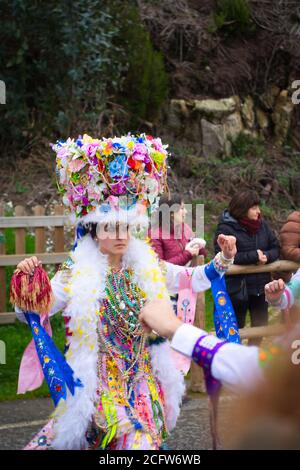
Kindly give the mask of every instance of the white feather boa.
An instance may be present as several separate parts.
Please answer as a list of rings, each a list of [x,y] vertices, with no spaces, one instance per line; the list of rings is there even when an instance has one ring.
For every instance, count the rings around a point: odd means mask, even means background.
[[[69,349],[66,355],[68,362],[73,369],[76,378],[80,378],[84,385],[84,388],[77,388],[73,397],[69,392],[66,401],[61,401],[55,411],[54,438],[52,445],[54,449],[86,449],[88,445],[85,436],[86,431],[94,413],[97,397],[96,392],[98,384],[97,369],[98,345],[97,330],[99,303],[105,294],[105,282],[108,266],[107,256],[101,253],[96,243],[88,235],[81,240],[72,256],[73,261],[71,281],[68,287],[70,299],[63,315],[70,317],[69,326],[71,332]],[[147,295],[148,300],[167,295],[165,281],[160,269],[156,255],[146,242],[132,238],[129,243],[128,249],[123,258],[123,266],[132,268],[134,272],[134,280]],[[175,426],[184,389],[184,381],[183,376],[176,368],[172,361],[169,342],[151,347],[152,364],[154,373],[160,381],[165,394],[166,402],[166,423],[169,431]]]

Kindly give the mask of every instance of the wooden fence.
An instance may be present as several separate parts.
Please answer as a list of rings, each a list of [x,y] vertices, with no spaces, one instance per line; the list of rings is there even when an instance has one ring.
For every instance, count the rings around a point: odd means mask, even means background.
[[[64,215],[64,210],[63,206],[56,206],[54,210],[54,215],[45,215],[45,208],[41,206],[35,206],[33,209],[33,215],[27,216],[24,207],[20,205],[15,207],[15,217],[4,217],[4,208],[0,204],[0,234],[2,231],[2,236],[0,240],[0,325],[14,322],[16,318],[14,312],[6,312],[7,297],[6,296],[6,287],[7,283],[5,266],[16,266],[25,257],[30,255],[25,254],[26,238],[26,229],[33,229],[35,234],[35,255],[41,260],[43,264],[58,264],[62,262],[66,259],[67,254],[64,250],[65,240],[64,227],[67,223],[67,216]],[[14,229],[15,235],[15,254],[6,254],[6,246],[4,233],[6,228],[10,228]],[[48,227],[54,230],[53,240],[54,244],[54,251],[51,253],[46,252],[46,230]]]
[[[6,312],[6,288],[7,282],[5,268],[8,266],[15,266],[29,254],[25,254],[26,229],[33,229],[35,234],[35,255],[45,264],[53,264],[57,265],[65,260],[67,256],[67,252],[65,252],[65,239],[64,228],[67,224],[68,217],[64,215],[64,208],[61,206],[55,206],[54,215],[45,215],[45,208],[41,206],[35,206],[33,209],[33,215],[26,215],[25,208],[21,205],[15,207],[15,216],[11,217],[5,217],[3,206],[0,205],[0,236],[2,234],[0,241],[0,325],[14,322],[16,318],[14,312]],[[227,274],[243,274],[282,271],[294,272],[298,269],[300,265],[289,261],[281,260],[267,265],[261,265],[241,266],[235,265],[230,268]],[[241,339],[257,337],[275,336],[282,333],[285,329],[285,325],[272,325],[252,328],[244,328],[240,330]],[[205,293],[200,293],[197,298],[195,322],[195,326],[205,329]],[[190,389],[194,392],[203,391],[203,375],[201,369],[192,363]],[[15,230],[15,254],[6,254],[4,231],[7,227]],[[52,228],[54,232],[53,238],[54,244],[52,253],[46,252],[46,228]],[[204,257],[200,256],[193,260],[192,264],[195,266],[204,263]]]

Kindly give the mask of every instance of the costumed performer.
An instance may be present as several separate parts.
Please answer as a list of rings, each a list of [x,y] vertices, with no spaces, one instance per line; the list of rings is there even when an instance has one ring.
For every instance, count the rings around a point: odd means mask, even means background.
[[[24,393],[40,386],[43,379],[40,372],[44,372],[56,407],[49,421],[28,445],[26,449],[159,449],[176,422],[184,389],[183,375],[174,365],[169,342],[151,346],[138,317],[147,302],[168,298],[168,292],[178,292],[181,276],[189,276],[193,293],[204,291],[219,280],[232,263],[236,250],[234,237],[220,235],[219,242],[222,251],[207,265],[189,269],[164,262],[160,264],[156,255],[147,241],[137,238],[140,226],[147,228],[149,214],[157,207],[158,197],[166,188],[167,150],[159,138],[144,135],[98,140],[85,135],[77,140],[70,139],[52,146],[57,156],[57,170],[58,182],[63,201],[72,212],[77,231],[77,240],[70,256],[53,278],[51,284],[54,302],[50,310],[39,317],[19,301],[16,288],[23,284],[11,283],[18,319],[30,322],[38,354],[32,347],[26,350],[21,363],[18,393]],[[60,311],[62,311],[67,327],[67,348],[65,359],[60,357],[50,340],[49,317]],[[37,258],[33,257],[22,261],[17,267],[16,277],[25,273],[33,275],[41,269]]]

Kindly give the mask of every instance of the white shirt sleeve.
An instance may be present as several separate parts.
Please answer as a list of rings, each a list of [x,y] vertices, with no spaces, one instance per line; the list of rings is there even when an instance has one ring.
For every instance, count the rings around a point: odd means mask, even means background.
[[[254,346],[249,347],[234,343],[227,343],[220,348],[215,355],[212,364],[212,373],[213,377],[221,381],[222,384],[233,391],[249,390],[257,386],[258,383],[264,381],[264,375],[259,363],[259,349]],[[172,340],[171,345],[175,350],[187,356],[191,357],[198,338],[209,333],[191,325],[185,324],[178,328]],[[222,342],[221,340],[210,334],[208,340],[215,343]]]
[[[181,272],[189,271],[190,275],[193,271],[192,282],[192,287],[194,292],[202,292],[210,288],[211,284],[207,277],[205,273],[205,265],[198,266],[194,268],[188,268],[184,266],[180,266],[165,262],[166,272],[166,283],[168,291],[172,294],[178,293],[179,289],[179,276]]]
[[[54,303],[49,313],[49,316],[53,316],[56,313],[62,310],[66,307],[68,298],[68,292],[67,294],[68,289],[65,282],[62,281],[63,271],[58,271],[54,276],[51,281],[51,285],[54,297]],[[19,321],[26,323],[26,319],[24,314],[22,310],[16,305],[15,310],[16,315]]]

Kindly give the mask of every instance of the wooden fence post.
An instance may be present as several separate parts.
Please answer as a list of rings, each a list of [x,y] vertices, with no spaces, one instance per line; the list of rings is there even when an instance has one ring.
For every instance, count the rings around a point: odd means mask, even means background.
[[[26,252],[25,237],[25,229],[23,228],[16,228],[15,231],[15,253],[18,254],[25,254]],[[15,215],[18,216],[25,216],[25,208],[19,205],[15,207]]]
[[[43,253],[45,250],[45,228],[43,227],[37,227],[39,228],[35,228],[35,253]],[[35,216],[41,216],[45,215],[45,208],[42,206],[38,205],[33,208],[33,212]]]
[[[1,266],[0,269],[0,312],[6,312],[6,268]],[[0,244],[0,255],[4,255],[5,253],[5,229],[2,230],[4,231],[0,231],[0,237],[1,235]],[[1,203],[0,206],[0,217],[5,215],[4,214],[4,207]]]
[[[64,252],[64,227],[55,227],[54,232],[54,250],[56,253],[60,253]],[[55,211],[55,215],[63,215],[64,213],[64,207],[61,205],[56,205],[54,211]],[[60,268],[59,267],[59,263],[57,266],[56,264],[56,269]]]
[[[191,368],[191,378],[190,383],[189,390],[193,392],[205,392],[203,373],[202,369],[192,361]],[[196,311],[195,316],[194,326],[198,327],[205,330],[205,292],[202,292],[197,295]],[[191,265],[195,266],[204,264],[204,256],[199,256],[194,259]]]

